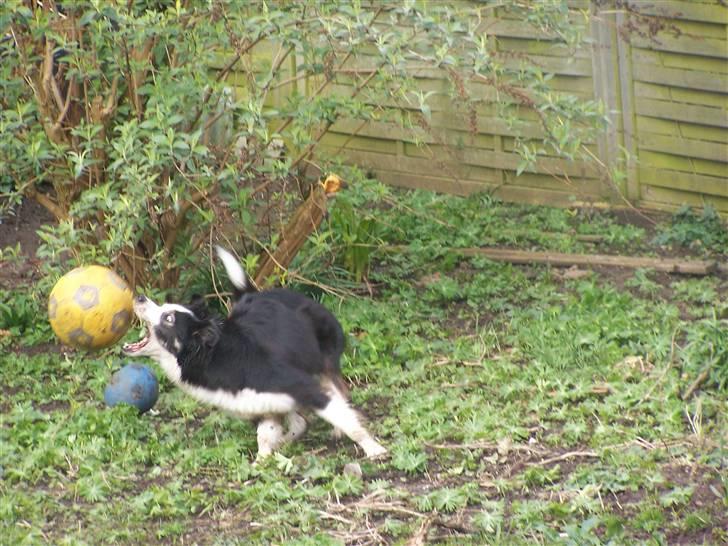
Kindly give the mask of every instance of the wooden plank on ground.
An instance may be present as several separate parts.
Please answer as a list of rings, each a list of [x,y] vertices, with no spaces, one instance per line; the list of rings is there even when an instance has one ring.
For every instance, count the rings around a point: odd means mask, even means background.
[[[635,62],[633,68],[634,80],[668,85],[679,87],[724,93],[728,91],[728,80],[724,74],[707,73],[700,71],[688,70],[660,67],[639,62]]]
[[[529,265],[534,264],[543,264],[561,267],[579,266],[584,267],[602,266],[635,269],[650,269],[670,273],[690,275],[707,275],[718,271],[718,264],[714,261],[661,258],[595,254],[577,254],[546,251],[531,251],[508,248],[482,247],[473,247],[469,248],[449,248],[448,251],[467,256],[481,256],[495,261]],[[394,247],[399,250],[407,247]]]
[[[683,104],[670,101],[666,101],[637,97],[635,100],[637,113],[642,115],[673,120],[726,128],[728,128],[728,111],[721,108],[717,108],[695,105]]]

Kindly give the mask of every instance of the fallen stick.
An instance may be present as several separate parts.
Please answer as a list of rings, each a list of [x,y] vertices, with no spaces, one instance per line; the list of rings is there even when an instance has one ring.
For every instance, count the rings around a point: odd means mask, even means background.
[[[588,451],[574,451],[565,453],[558,456],[555,456],[532,463],[528,463],[533,466],[542,466],[572,458],[582,457],[589,458],[594,458],[600,456],[594,451],[590,450]]]
[[[529,264],[540,263],[563,267],[576,266],[600,266],[634,268],[644,268],[671,273],[691,275],[708,275],[718,271],[724,272],[724,267],[719,267],[715,261],[691,260],[680,260],[676,259],[592,254],[575,254],[544,251],[531,251],[503,248],[481,247],[449,248],[449,251],[467,256],[481,256],[492,260],[520,264]],[[403,245],[393,245],[385,249],[402,251],[408,247]]]
[[[705,366],[685,392],[681,398],[685,401],[689,399],[692,395],[705,381],[708,377],[713,366],[718,360],[716,357]]]
[[[341,186],[341,181],[338,176],[332,174],[328,176],[324,182],[313,185],[309,194],[301,205],[296,209],[291,218],[281,233],[278,245],[272,252],[266,251],[262,254],[260,264],[253,278],[255,285],[261,289],[267,286],[273,274],[277,271],[281,272],[286,269],[303,245],[311,233],[319,227],[326,213],[328,197],[338,191]]]

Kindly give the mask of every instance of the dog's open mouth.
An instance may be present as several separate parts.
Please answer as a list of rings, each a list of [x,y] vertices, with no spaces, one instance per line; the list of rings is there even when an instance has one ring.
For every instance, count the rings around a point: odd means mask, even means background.
[[[139,341],[132,343],[127,343],[123,345],[123,351],[129,354],[138,352],[144,348],[148,344],[150,340],[149,335],[143,332],[142,337]]]

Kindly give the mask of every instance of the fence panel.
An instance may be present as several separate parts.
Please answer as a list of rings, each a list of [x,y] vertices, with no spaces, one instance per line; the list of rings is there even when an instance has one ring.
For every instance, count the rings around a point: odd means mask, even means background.
[[[624,204],[625,198],[637,206],[672,210],[683,204],[698,206],[709,204],[728,214],[728,8],[722,0],[662,0],[658,2],[615,2],[575,0],[569,2],[576,18],[589,13],[585,44],[573,53],[553,37],[500,11],[487,10],[492,18],[481,21],[497,60],[516,68],[525,58],[553,76],[551,82],[556,91],[605,102],[612,122],[608,130],[594,142],[584,143],[599,161],[568,161],[555,157],[541,157],[534,167],[516,177],[520,157],[514,150],[516,132],[499,118],[494,104],[503,98],[490,86],[475,85],[472,92],[481,100],[475,118],[452,100],[448,73],[427,69],[415,73],[420,91],[431,92],[432,117],[428,127],[405,129],[385,116],[379,121],[338,120],[321,140],[321,152],[340,155],[386,182],[402,186],[465,194],[486,190],[508,200],[566,206],[589,203]],[[541,128],[533,112],[520,111],[522,137],[540,137]],[[342,75],[329,91],[351,94],[357,81],[354,77]],[[408,107],[394,101],[374,105],[384,113],[407,112]],[[627,174],[619,188],[609,181],[608,170],[620,166]],[[300,93],[319,87],[314,78],[292,84]],[[371,68],[372,59],[358,57],[351,68]],[[289,89],[281,89],[273,100],[284,100]],[[273,56],[273,51],[262,51],[263,63]]]
[[[629,125],[633,133],[624,140],[635,159],[630,175],[635,192],[629,197],[640,205],[651,208],[672,209],[683,204],[698,206],[710,203],[723,213],[728,212],[728,41],[728,9],[721,3],[702,3],[686,1],[667,1],[647,4],[639,10],[643,15],[660,18],[659,31],[651,36],[635,36],[627,42],[621,41],[618,63],[626,69],[629,86],[623,90],[630,100],[623,112],[625,130]],[[629,24],[635,15],[617,16],[617,24]]]

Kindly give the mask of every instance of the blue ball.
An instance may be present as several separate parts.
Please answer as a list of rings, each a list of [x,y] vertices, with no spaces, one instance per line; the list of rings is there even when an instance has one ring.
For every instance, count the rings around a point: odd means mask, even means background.
[[[159,390],[158,381],[155,375],[147,366],[136,364],[129,364],[114,373],[104,392],[104,401],[109,406],[114,406],[120,403],[126,403],[137,407],[142,414],[152,408],[158,399]]]

